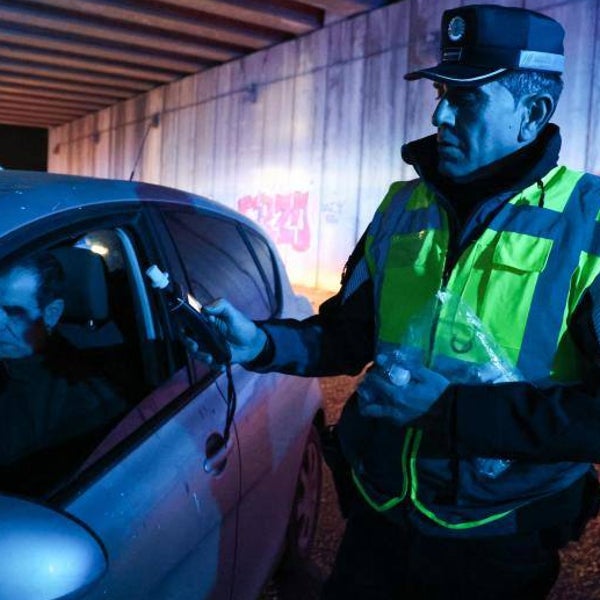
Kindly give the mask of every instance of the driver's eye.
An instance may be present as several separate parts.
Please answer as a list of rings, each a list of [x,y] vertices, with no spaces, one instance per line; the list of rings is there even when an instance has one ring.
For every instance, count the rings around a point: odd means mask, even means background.
[[[2,309],[8,317],[19,318],[25,317],[27,313],[23,307],[15,306],[1,306]]]

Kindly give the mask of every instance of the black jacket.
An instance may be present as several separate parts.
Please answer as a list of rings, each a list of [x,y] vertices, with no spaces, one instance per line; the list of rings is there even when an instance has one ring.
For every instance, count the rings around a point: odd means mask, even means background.
[[[498,385],[452,385],[435,405],[427,426],[437,431],[442,450],[461,456],[497,455],[530,460],[600,462],[600,275],[590,290],[583,297],[570,324],[571,331],[587,361],[587,377],[585,383],[575,386],[555,386],[542,390],[523,382]],[[270,354],[250,367],[260,371],[275,371],[311,376],[324,376],[359,373],[374,357],[374,309],[372,284],[368,276],[360,277],[358,286],[347,273],[346,281],[337,295],[323,304],[318,314],[305,320],[273,320],[260,323],[271,339]],[[403,155],[424,178],[433,177],[435,184],[456,207],[459,198],[469,200],[470,206],[461,206],[456,217],[460,224],[457,252],[473,240],[498,207],[484,207],[485,197],[509,189],[522,190],[555,166],[560,146],[560,135],[557,127],[551,125],[535,145],[510,157],[475,179],[456,184],[436,177],[432,165],[435,141],[430,137],[405,146]],[[350,260],[360,268],[361,248],[360,243]],[[476,211],[476,222],[469,222],[476,204],[488,210]],[[511,175],[502,179],[507,168]]]

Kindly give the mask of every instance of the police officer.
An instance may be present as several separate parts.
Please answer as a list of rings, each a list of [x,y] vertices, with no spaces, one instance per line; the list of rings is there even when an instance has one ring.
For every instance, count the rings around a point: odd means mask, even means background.
[[[562,89],[564,30],[555,20],[529,10],[477,4],[445,11],[442,18],[441,63],[406,75],[406,79],[432,79],[439,99],[432,120],[438,134],[404,145],[402,158],[417,170],[418,180],[393,183],[352,257],[341,291],[315,316],[304,321],[250,322],[223,299],[205,309],[230,342],[234,359],[255,370],[275,370],[303,375],[355,373],[374,360],[356,393],[347,404],[337,430],[355,491],[341,548],[324,594],[325,598],[534,599],[546,597],[559,572],[558,548],[577,536],[597,507],[597,479],[590,463],[600,461],[600,178],[557,165],[561,140],[558,128],[550,122]]]

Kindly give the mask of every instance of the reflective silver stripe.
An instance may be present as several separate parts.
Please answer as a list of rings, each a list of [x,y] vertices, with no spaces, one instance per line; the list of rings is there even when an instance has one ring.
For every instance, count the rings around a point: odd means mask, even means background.
[[[353,269],[349,279],[344,286],[342,292],[342,302],[344,302],[364,283],[368,280],[370,275],[366,258],[363,256]]]
[[[450,81],[465,82],[476,81],[486,79],[504,72],[509,70],[505,68],[501,68],[494,71],[489,72],[479,76],[468,78],[456,78],[445,75],[441,75],[437,73],[431,73],[435,78],[444,81]],[[425,74],[429,74],[430,72],[426,70],[418,71],[421,75]]]
[[[564,69],[564,56],[556,54],[544,52],[521,50],[518,63],[518,67],[526,69],[540,70],[558,72],[562,73]]]

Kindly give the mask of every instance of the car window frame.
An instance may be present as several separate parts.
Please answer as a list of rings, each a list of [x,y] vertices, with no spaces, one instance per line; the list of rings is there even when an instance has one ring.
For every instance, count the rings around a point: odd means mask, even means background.
[[[241,223],[237,223],[237,227],[240,234],[253,258],[267,291],[271,310],[270,319],[281,315],[282,305],[282,288],[281,277],[277,262],[271,245],[265,236],[261,235],[258,231]],[[272,286],[263,266],[262,262],[257,255],[253,244],[251,240],[252,236],[264,244],[268,252],[273,274],[273,286]]]
[[[139,202],[117,203],[113,202],[66,210],[35,221],[8,234],[0,258],[1,263],[63,243],[73,242],[90,232],[105,229],[117,231],[119,229],[130,230],[141,246],[134,249],[136,258],[141,267],[143,258],[151,258],[150,262],[165,263],[164,251],[154,234],[154,224],[145,205]],[[139,425],[83,471],[76,471],[57,487],[38,498],[60,509],[118,464],[121,459],[130,453],[181,410],[215,379],[216,375],[199,383],[194,381],[189,363],[180,367],[186,370],[187,378],[185,389],[177,396],[172,398],[153,414],[143,419]],[[165,315],[166,306],[153,309],[155,319],[159,320],[165,332],[165,343],[171,347],[174,339],[170,321]],[[147,396],[133,406],[116,425],[122,423],[145,400]],[[159,385],[150,395],[160,389]],[[138,290],[130,290],[138,294]]]

